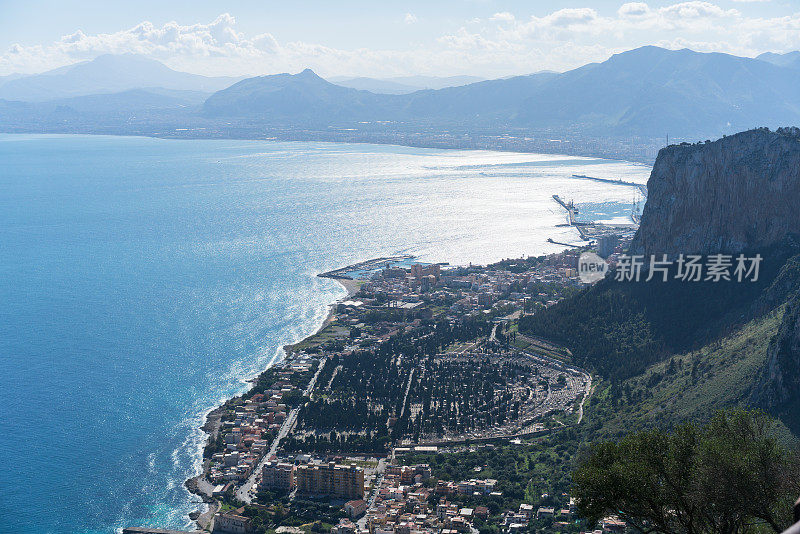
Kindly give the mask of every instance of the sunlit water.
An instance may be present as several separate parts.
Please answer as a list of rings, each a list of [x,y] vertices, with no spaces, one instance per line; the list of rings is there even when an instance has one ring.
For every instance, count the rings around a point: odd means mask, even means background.
[[[626,222],[635,189],[571,178],[572,173],[645,182],[650,168],[625,162],[546,155],[434,150],[389,146],[243,141],[182,141],[135,138],[72,136],[0,136],[0,439],[4,476],[0,488],[1,532],[32,533],[110,532],[119,527],[144,524],[184,528],[197,502],[182,486],[183,480],[197,472],[203,435],[198,429],[205,412],[225,398],[246,388],[244,381],[279,356],[279,348],[312,332],[344,289],[315,274],[369,258],[401,252],[417,253],[421,260],[467,264],[556,251],[546,240],[578,242],[575,230],[557,226],[566,216],[550,195],[575,200],[585,217]]]

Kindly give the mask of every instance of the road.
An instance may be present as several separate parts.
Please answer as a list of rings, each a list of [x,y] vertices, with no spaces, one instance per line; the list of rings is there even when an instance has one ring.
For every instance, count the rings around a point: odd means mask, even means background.
[[[255,487],[257,479],[261,471],[263,466],[272,456],[276,454],[281,440],[287,436],[293,430],[296,423],[300,407],[296,407],[290,411],[280,428],[277,435],[273,441],[269,450],[261,459],[253,470],[248,478],[235,492],[235,497],[242,502],[251,503],[256,492]],[[323,359],[317,370],[304,391],[304,396],[309,396],[313,390],[318,377],[324,367],[327,360]]]
[[[370,512],[373,508],[382,483],[383,481],[385,468],[388,462],[385,458],[379,460],[376,470],[376,476],[371,494],[367,500],[367,512],[356,523],[360,529],[366,529],[367,527],[366,522]],[[394,453],[394,449],[392,449],[392,453]]]
[[[583,418],[584,412],[584,403],[588,398],[591,392],[592,384],[592,380],[591,375],[588,375],[588,380],[585,391],[584,396],[579,405],[578,412],[579,418],[578,416],[577,424],[580,424]]]
[[[575,366],[569,365],[561,361],[541,354],[537,354],[524,349],[518,349],[532,358],[549,363],[559,369],[565,369],[582,375],[586,380],[586,385],[583,398],[579,404],[578,411],[578,416],[577,425],[583,420],[584,404],[591,392],[592,378],[590,374],[584,370]],[[548,400],[550,395],[548,391]],[[524,340],[525,336],[521,336]]]

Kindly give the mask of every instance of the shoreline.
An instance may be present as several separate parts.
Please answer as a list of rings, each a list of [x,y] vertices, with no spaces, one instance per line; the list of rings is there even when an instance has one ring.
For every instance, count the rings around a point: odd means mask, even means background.
[[[189,513],[189,520],[202,530],[210,530],[213,517],[220,507],[218,501],[212,497],[213,485],[205,479],[209,461],[204,457],[203,452],[210,441],[215,440],[221,425],[222,408],[230,398],[213,408],[205,415],[203,424],[199,428],[206,434],[201,453],[201,472],[196,475],[185,480],[183,486],[192,494],[201,498],[206,507],[201,506]],[[346,294],[329,305],[327,313],[321,324],[314,332],[292,344],[287,344],[282,347],[285,354],[284,358],[291,354],[293,347],[318,334],[334,321],[336,316],[336,308],[339,303],[348,300],[357,293],[362,281],[351,279],[325,276],[325,278],[336,281],[346,290]],[[259,376],[268,370],[280,360],[275,360],[267,367],[252,378],[246,379],[249,385],[247,391],[253,388]]]
[[[526,148],[497,146],[493,144],[482,146],[459,146],[455,144],[446,146],[435,143],[418,143],[391,141],[347,139],[340,140],[322,139],[312,136],[304,138],[289,137],[285,138],[274,136],[267,137],[251,136],[211,136],[171,135],[159,132],[145,133],[71,132],[49,131],[0,131],[0,135],[80,136],[113,137],[125,137],[151,139],[187,141],[248,141],[294,143],[325,143],[337,145],[349,144],[358,145],[367,145],[438,150],[483,151],[517,154],[532,154],[571,157],[625,162],[633,164],[652,167],[656,157],[641,157],[612,150],[608,152],[576,151],[563,150],[563,146],[553,148],[549,147]]]

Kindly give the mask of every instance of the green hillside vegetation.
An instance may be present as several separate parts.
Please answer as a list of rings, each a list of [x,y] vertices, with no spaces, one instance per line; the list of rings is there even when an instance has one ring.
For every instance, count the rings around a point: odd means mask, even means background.
[[[586,404],[586,421],[589,431],[598,437],[618,437],[633,429],[656,427],[670,427],[685,421],[704,421],[720,409],[747,404],[754,381],[766,361],[768,345],[777,332],[786,307],[781,307],[751,321],[734,333],[699,349],[675,355],[662,362],[652,365],[642,374],[617,383],[606,381],[599,384],[594,395]],[[781,441],[789,441],[791,435],[786,426],[781,425]]]
[[[800,271],[796,245],[786,243],[761,253],[764,258],[761,275],[757,282],[709,282],[697,283],[676,281],[664,282],[618,282],[609,278],[541,312],[520,318],[519,332],[540,337],[569,348],[575,363],[616,382],[640,375],[652,365],[668,359],[675,354],[698,350],[735,331],[749,321],[782,304],[797,287]]]

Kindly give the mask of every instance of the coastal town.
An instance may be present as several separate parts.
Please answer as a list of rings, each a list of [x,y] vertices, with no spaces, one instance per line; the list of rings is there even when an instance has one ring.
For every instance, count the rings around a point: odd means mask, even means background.
[[[292,2],[12,1],[0,2],[0,224],[2,319],[0,326],[0,405],[5,463],[0,534],[800,534],[800,23],[800,0],[700,0],[373,2]]]
[[[546,444],[556,433],[581,423],[584,403],[592,391],[592,376],[571,363],[569,350],[522,334],[515,328],[519,318],[550,306],[579,290],[578,256],[585,249],[573,248],[554,255],[502,261],[489,266],[455,266],[419,263],[406,256],[375,259],[320,275],[340,281],[349,294],[333,306],[322,328],[314,335],[285,348],[285,357],[254,380],[250,390],[209,414],[205,429],[209,434],[202,474],[186,484],[207,503],[207,510],[192,517],[202,529],[223,534],[329,532],[333,534],[443,534],[542,530],[580,533],[583,529],[567,487],[544,487],[533,499],[516,496],[517,490],[489,467],[476,465],[459,477],[442,473],[437,463],[451,456],[496,454],[508,447],[550,450]],[[613,261],[618,241],[598,243],[598,250]],[[611,516],[598,527],[604,531],[617,532],[625,527]]]
[[[532,481],[512,483],[501,469],[480,461],[519,447],[551,469],[565,459],[559,436],[582,421],[584,403],[592,392],[592,376],[572,363],[569,351],[545,340],[521,334],[516,327],[520,318],[551,306],[579,290],[578,257],[588,247],[574,247],[556,254],[502,261],[485,267],[419,263],[409,256],[378,258],[319,275],[342,283],[348,295],[333,305],[320,331],[294,345],[284,347],[285,357],[253,380],[251,390],[209,413],[204,430],[210,435],[204,451],[203,474],[187,481],[187,487],[205,501],[207,510],[191,515],[201,529],[221,534],[329,532],[333,534],[437,534],[544,531],[577,533],[585,531],[565,482],[556,471],[534,491]],[[613,263],[622,246],[619,238],[600,236],[591,247]],[[453,470],[447,459],[465,455],[479,459],[468,471]],[[598,525],[603,532],[619,532],[625,525],[611,516]]]

